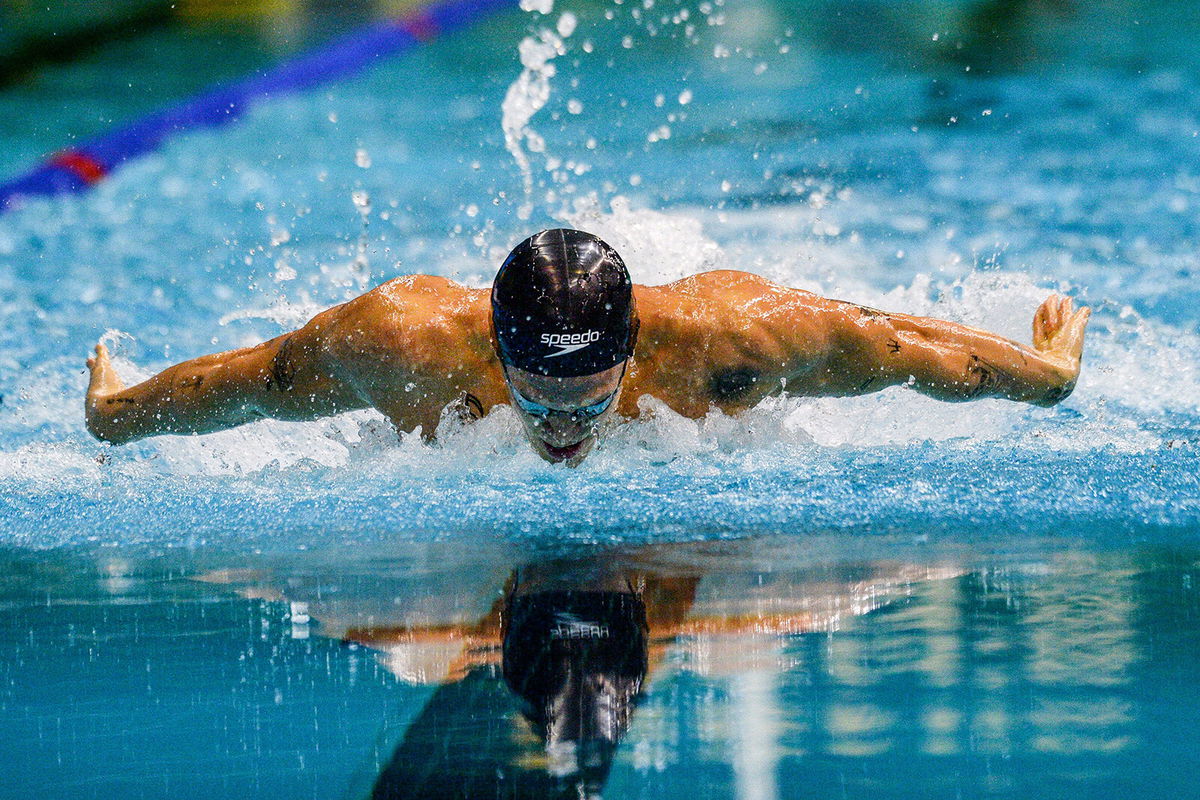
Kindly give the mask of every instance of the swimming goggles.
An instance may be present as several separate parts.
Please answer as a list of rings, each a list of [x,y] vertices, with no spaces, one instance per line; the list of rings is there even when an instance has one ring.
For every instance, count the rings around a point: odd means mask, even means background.
[[[623,368],[617,389],[596,403],[573,410],[569,410],[552,408],[528,399],[515,388],[505,374],[505,380],[518,407],[527,414],[539,420],[547,420],[551,415],[569,416],[572,423],[579,424],[593,420],[600,416],[612,405],[620,388],[620,381],[624,376]]]

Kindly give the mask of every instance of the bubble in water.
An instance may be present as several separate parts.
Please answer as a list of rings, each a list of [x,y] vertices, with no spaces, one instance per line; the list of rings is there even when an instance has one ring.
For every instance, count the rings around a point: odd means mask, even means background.
[[[371,204],[368,192],[364,190],[354,190],[352,193],[352,200],[359,213],[365,215],[369,214],[371,210]]]
[[[531,12],[535,11],[544,15],[550,14],[553,9],[553,0],[520,0],[519,6],[522,11]]]
[[[371,167],[372,163],[369,153],[365,148],[357,148],[355,155],[355,162],[358,167],[365,169]]]
[[[571,99],[568,103],[568,112],[574,115],[582,114],[583,109],[583,103],[577,99]]]
[[[667,125],[663,125],[648,134],[647,141],[652,143],[669,139],[671,136],[671,128]]]
[[[681,105],[687,105],[693,100],[693,93],[691,89],[686,89],[681,92],[678,98],[678,103]]]
[[[556,26],[558,34],[563,38],[568,38],[573,34],[578,24],[578,19],[572,12],[565,12],[560,17]]]

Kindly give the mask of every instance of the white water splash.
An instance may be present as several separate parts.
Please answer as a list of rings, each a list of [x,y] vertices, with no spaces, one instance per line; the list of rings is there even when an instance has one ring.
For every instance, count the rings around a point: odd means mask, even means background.
[[[351,268],[359,293],[364,292],[368,288],[370,280],[370,266],[367,251],[369,239],[369,224],[372,208],[369,193],[361,188],[352,192],[352,201],[360,217],[361,224],[360,233],[356,246],[355,255]]]
[[[685,212],[666,212],[634,208],[627,198],[618,195],[610,201],[611,211],[605,211],[594,194],[574,201],[572,209],[560,216],[570,226],[593,233],[612,245],[623,257],[635,282],[645,284],[662,284],[700,272],[730,266],[721,248],[705,234],[701,220]]]
[[[560,17],[557,23],[556,28],[559,36],[565,39],[571,36],[575,30],[578,24],[578,19],[573,13],[565,12]]]
[[[556,25],[557,32],[544,28],[521,41],[518,50],[523,71],[510,86],[502,103],[502,125],[506,147],[521,171],[525,201],[517,211],[521,220],[531,217],[533,206],[533,174],[530,154],[545,152],[545,139],[528,124],[532,119],[549,101],[551,94],[550,80],[557,74],[553,59],[565,53],[564,39],[573,33],[577,25],[577,18],[570,12],[562,14]],[[548,14],[552,8],[551,0],[540,3],[522,0],[521,8]]]
[[[299,327],[327,307],[316,302],[305,292],[301,292],[300,299],[294,301],[282,296],[276,297],[270,305],[241,308],[226,314],[218,319],[218,325],[225,326],[232,322],[243,320],[260,319],[271,321],[286,329]]]

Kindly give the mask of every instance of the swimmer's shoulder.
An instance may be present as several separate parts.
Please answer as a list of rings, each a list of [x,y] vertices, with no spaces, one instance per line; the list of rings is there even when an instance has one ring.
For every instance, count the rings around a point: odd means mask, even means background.
[[[808,311],[818,313],[828,301],[808,291],[785,286],[753,273],[736,270],[714,270],[693,275],[662,286],[634,286],[640,314],[683,322],[690,321],[703,325],[718,324],[735,328],[764,322],[781,314],[793,317],[798,313],[802,316]]]
[[[486,289],[471,289],[447,278],[425,275],[410,275],[391,280],[345,304],[338,315],[337,328],[330,340],[338,355],[345,360],[371,363],[386,360],[402,367],[439,369],[446,359],[458,362],[472,359],[478,339],[490,345],[489,294]]]
[[[339,316],[345,325],[364,328],[378,327],[383,328],[399,325],[412,329],[428,324],[436,324],[457,312],[479,306],[480,295],[487,295],[487,290],[471,289],[445,277],[426,275],[409,275],[390,280],[341,306]]]
[[[643,357],[657,361],[678,357],[686,360],[692,369],[711,372],[713,401],[728,402],[734,397],[750,397],[747,386],[763,377],[774,377],[779,371],[795,372],[798,363],[810,363],[829,348],[828,300],[816,294],[785,286],[758,275],[736,270],[718,270],[698,274],[660,287],[648,287],[637,297],[644,338]]]
[[[439,276],[415,274],[403,276],[387,281],[359,298],[370,303],[383,304],[405,310],[432,304],[442,305],[458,302],[487,290],[471,289],[451,279]]]
[[[710,302],[743,302],[747,300],[769,300],[775,298],[794,301],[797,297],[819,299],[818,296],[806,291],[785,286],[754,273],[739,270],[723,269],[698,273],[664,285],[648,287],[639,286],[635,288],[645,293],[663,297],[675,296],[681,299]]]

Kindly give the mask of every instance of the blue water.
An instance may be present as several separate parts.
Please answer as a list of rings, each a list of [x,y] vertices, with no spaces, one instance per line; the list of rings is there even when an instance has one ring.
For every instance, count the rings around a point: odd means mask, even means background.
[[[955,58],[969,4],[956,15],[862,4],[839,9],[733,2],[718,8],[567,5],[549,15],[513,13],[341,85],[270,102],[233,128],[182,135],[85,196],[37,202],[0,220],[0,260],[5,318],[0,366],[0,464],[10,541],[35,547],[98,539],[173,545],[200,539],[324,541],[328,536],[480,529],[622,536],[656,526],[735,532],[779,527],[968,527],[974,535],[1042,534],[1067,519],[1121,540],[1157,531],[1193,531],[1197,520],[1197,307],[1192,275],[1199,175],[1193,50],[1180,37],[1154,38],[1167,20],[1138,7],[1043,14],[1019,50],[971,73]],[[207,438],[164,438],[114,450],[90,440],[81,426],[82,360],[101,333],[116,331],[123,374],[142,377],[179,359],[261,340],[378,281],[409,272],[432,272],[483,286],[511,244],[538,226],[566,223],[589,228],[614,241],[640,282],[658,282],[709,267],[740,267],[834,296],[981,325],[1027,341],[1035,305],[1051,290],[1064,290],[1096,309],[1076,394],[1052,411],[994,402],[945,406],[900,389],[852,400],[784,401],[738,418],[687,422],[665,411],[618,431],[584,469],[572,472],[543,464],[521,443],[514,420],[503,411],[471,431],[446,430],[437,448],[394,440],[370,412],[316,424],[266,423]],[[579,18],[554,65],[550,101],[529,123],[546,143],[532,158],[535,190],[528,199],[499,125],[501,100],[520,70],[515,47],[524,36],[553,28],[564,10]],[[1109,48],[1083,48],[1079,35],[1108,30]],[[351,197],[356,190],[370,196],[366,227]]]
[[[616,4],[560,0],[549,15],[515,10],[344,83],[263,104],[236,126],[180,136],[82,196],[34,202],[0,219],[0,546],[13,562],[2,640],[7,681],[0,719],[24,772],[102,773],[88,796],[136,796],[114,776],[141,751],[151,719],[224,755],[213,792],[246,797],[282,785],[265,729],[307,760],[282,769],[296,796],[339,796],[362,789],[368,750],[383,764],[439,681],[403,681],[334,635],[295,639],[285,630],[291,573],[322,569],[333,585],[361,573],[355,596],[375,597],[386,575],[406,598],[431,570],[488,609],[511,566],[566,553],[712,542],[706,574],[763,576],[776,570],[943,569],[936,580],[901,571],[911,588],[893,612],[862,603],[851,629],[770,633],[771,660],[654,680],[610,774],[611,796],[1061,796],[1071,790],[1115,796],[1132,774],[1157,776],[1147,797],[1182,791],[1195,756],[1175,740],[1190,686],[1187,647],[1196,640],[1194,570],[1200,522],[1200,293],[1195,282],[1200,179],[1200,14],[1168,4],[767,2]],[[576,471],[540,462],[503,409],[469,428],[445,421],[436,447],[396,437],[373,411],[307,424],[268,421],[208,437],[163,437],[116,449],[92,440],[82,426],[83,358],[103,334],[130,380],[199,354],[262,341],[389,277],[423,271],[485,286],[510,246],[537,228],[565,224],[591,229],[618,247],[638,282],[655,283],[717,266],[752,270],[788,284],[878,307],[954,319],[1028,341],[1033,309],[1052,290],[1094,307],[1078,389],[1053,410],[994,401],[943,405],[903,388],[855,399],[778,399],[739,417],[688,421],[653,403],[646,418],[623,425]],[[545,146],[530,153],[532,192],[504,141],[500,105],[520,73],[519,42],[562,38],[547,105],[528,121]],[[976,647],[927,685],[907,648],[947,613],[954,640]],[[725,731],[741,692],[768,693],[780,745],[732,747],[767,730]],[[254,598],[193,579],[215,568],[273,569],[273,558],[295,559]],[[130,704],[107,722],[103,690],[113,673],[136,668],[151,677],[125,685]],[[191,781],[212,751],[162,761],[162,780]],[[1086,655],[1044,679],[1040,658],[1068,642]],[[121,645],[93,675],[84,629]],[[214,648],[175,648],[211,611]],[[840,647],[856,648],[851,678],[818,659]],[[788,601],[833,591],[804,579],[780,590]],[[312,694],[276,705],[274,687],[295,678]],[[748,564],[736,559],[747,540],[771,555]],[[334,719],[353,719],[335,745],[323,739]],[[140,782],[144,796],[163,796],[179,784]],[[217,697],[245,681],[228,717]],[[89,739],[124,723],[133,739]],[[170,694],[198,668],[194,693]],[[734,773],[777,778],[735,786]],[[664,656],[670,665],[690,657],[682,645]],[[360,704],[383,704],[369,724]],[[998,35],[986,11],[1005,11]]]
[[[478,631],[512,571],[612,569],[643,576],[651,638],[649,668],[636,709],[603,778],[605,798],[1018,798],[1191,796],[1198,762],[1193,736],[1200,550],[1149,548],[1102,554],[1043,547],[983,559],[965,554],[929,562],[897,546],[889,558],[861,559],[808,535],[774,535],[735,542],[557,549],[554,561],[517,545],[476,539],[277,556],[213,554],[134,559],[103,550],[85,555],[26,553],[5,556],[0,593],[0,751],[0,797],[166,798],[187,790],[234,798],[578,797],[571,781],[550,778],[546,754],[500,675],[502,656],[498,634]]]

